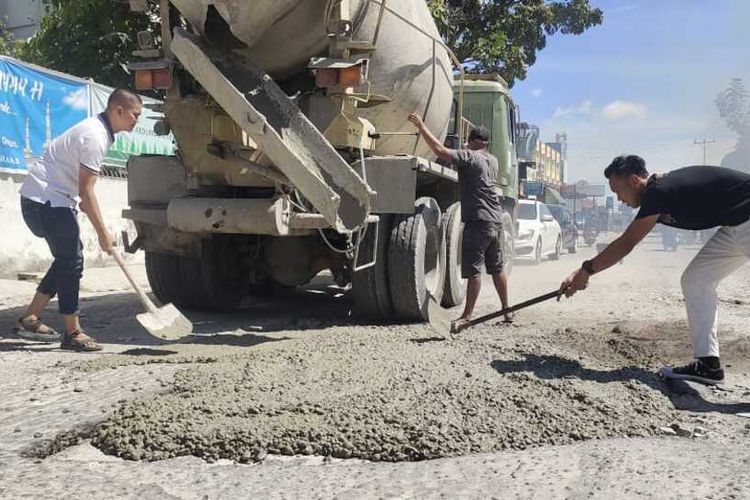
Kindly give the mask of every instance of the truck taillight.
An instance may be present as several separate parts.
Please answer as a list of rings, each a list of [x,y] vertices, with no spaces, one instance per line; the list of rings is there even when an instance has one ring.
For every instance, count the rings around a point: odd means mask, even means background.
[[[333,68],[317,69],[316,72],[316,87],[323,88],[333,86],[338,84],[338,70]]]
[[[151,70],[137,70],[135,73],[135,86],[137,90],[151,90],[153,87],[153,78]]]
[[[153,69],[139,69],[135,71],[135,85],[137,90],[168,89],[172,86],[172,76],[170,68],[155,68]]]
[[[346,68],[339,69],[339,84],[345,86],[349,86],[354,87],[358,86],[362,84],[364,79],[361,65],[357,65]]]
[[[316,87],[323,88],[339,85],[349,87],[357,87],[364,83],[363,65],[355,65],[350,67],[338,68],[333,67],[329,68],[322,68],[316,69]]]
[[[159,69],[152,70],[152,74],[153,84],[154,88],[159,89],[169,89],[172,85],[172,73],[170,68],[163,68]]]

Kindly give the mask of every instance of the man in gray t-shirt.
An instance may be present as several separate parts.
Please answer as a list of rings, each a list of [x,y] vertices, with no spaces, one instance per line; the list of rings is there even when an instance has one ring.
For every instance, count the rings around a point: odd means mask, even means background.
[[[485,267],[487,273],[491,275],[503,308],[508,308],[507,278],[504,272],[502,249],[503,245],[502,210],[500,197],[495,187],[499,169],[497,160],[487,149],[489,142],[489,131],[484,127],[477,127],[471,130],[465,149],[455,150],[446,148],[427,128],[419,115],[411,114],[408,119],[417,126],[420,134],[433,152],[444,161],[450,161],[458,171],[460,185],[462,220],[464,224],[462,243],[462,276],[467,280],[467,293],[464,311],[455,323],[459,324],[470,321],[481,287],[481,267]],[[506,321],[512,321],[512,315],[506,315]]]
[[[450,160],[457,169],[459,178],[461,198],[462,222],[477,221],[484,221],[502,224],[502,208],[495,186],[499,168],[497,159],[487,151],[486,146],[489,142],[483,139],[488,135],[484,126],[471,131],[469,142],[478,142],[485,147],[480,150],[463,149],[459,150],[450,150]]]

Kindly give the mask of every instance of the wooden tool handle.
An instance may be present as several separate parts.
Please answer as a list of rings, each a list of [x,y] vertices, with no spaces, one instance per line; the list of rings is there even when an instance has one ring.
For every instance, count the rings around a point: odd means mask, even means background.
[[[471,326],[491,320],[507,314],[545,301],[550,299],[559,297],[561,294],[559,289],[554,291],[528,300],[502,310],[491,313],[481,316],[466,323],[459,325],[456,332],[457,333]]]
[[[149,312],[154,312],[156,308],[152,301],[147,297],[145,293],[133,278],[126,266],[122,257],[116,249],[113,249],[111,254],[123,272],[133,288],[138,295],[140,300]]]

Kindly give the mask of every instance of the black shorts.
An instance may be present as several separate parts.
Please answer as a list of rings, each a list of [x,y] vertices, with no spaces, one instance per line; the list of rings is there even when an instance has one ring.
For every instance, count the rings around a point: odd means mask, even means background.
[[[463,279],[480,275],[483,264],[488,274],[496,274],[502,272],[504,266],[502,249],[504,234],[502,224],[488,221],[469,221],[464,223],[462,242],[462,251],[461,266]]]

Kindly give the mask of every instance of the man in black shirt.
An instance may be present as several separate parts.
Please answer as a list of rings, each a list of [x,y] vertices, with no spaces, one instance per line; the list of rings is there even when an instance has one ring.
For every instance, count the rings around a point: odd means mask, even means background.
[[[633,249],[652,229],[657,222],[672,227],[691,230],[701,230],[720,226],[719,230],[702,248],[684,271],[681,282],[687,310],[690,333],[696,360],[686,366],[661,368],[659,372],[665,378],[691,380],[707,384],[723,383],[724,375],[720,362],[717,335],[717,286],[721,280],[746,263],[750,257],[750,175],[727,168],[704,166],[685,167],[662,175],[649,175],[643,159],[634,155],[616,157],[604,171],[611,189],[621,201],[634,208],[641,207],[636,217],[623,234],[593,259],[585,262],[562,283],[560,290],[569,296],[587,287],[589,276],[608,268],[618,262]]]
[[[503,236],[502,219],[502,208],[499,195],[495,188],[499,168],[497,159],[487,150],[490,138],[488,130],[484,127],[476,127],[470,131],[466,149],[453,150],[445,147],[427,128],[419,115],[411,114],[408,119],[414,123],[430,149],[442,160],[451,162],[458,169],[461,198],[461,219],[464,224],[462,243],[462,276],[467,280],[467,294],[463,314],[453,323],[457,325],[470,320],[481,289],[481,270],[483,265],[492,278],[503,308],[508,308],[507,278],[503,269],[502,240]],[[512,320],[512,314],[505,317],[508,322]]]

